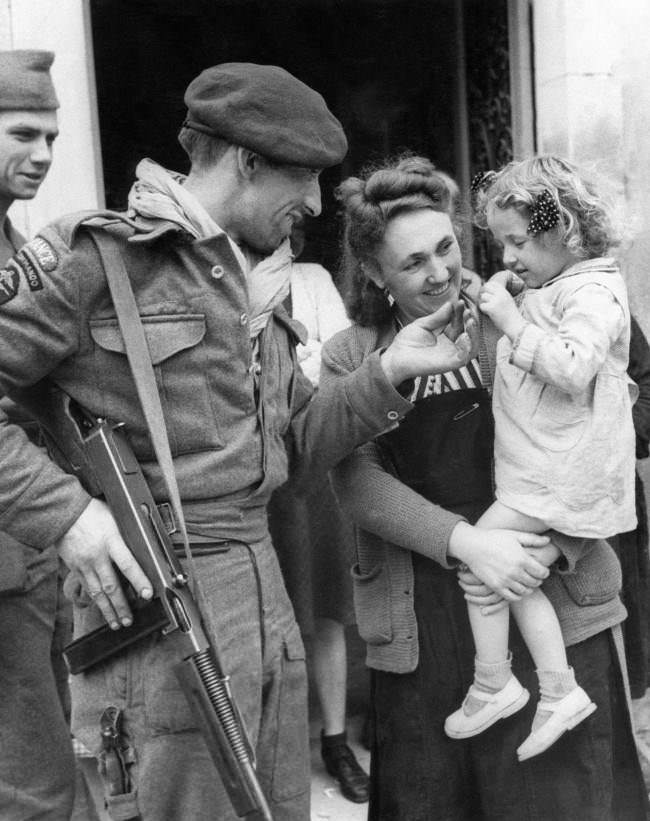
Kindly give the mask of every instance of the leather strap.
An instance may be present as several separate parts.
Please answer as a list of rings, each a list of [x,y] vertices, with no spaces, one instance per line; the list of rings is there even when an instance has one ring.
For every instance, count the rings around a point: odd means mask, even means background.
[[[181,503],[166,426],[152,362],[142,322],[121,253],[115,241],[106,232],[89,227],[89,232],[99,252],[111,294],[131,371],[156,457],[160,466],[177,527],[182,537],[182,541],[190,572],[190,583],[195,594],[196,574]]]

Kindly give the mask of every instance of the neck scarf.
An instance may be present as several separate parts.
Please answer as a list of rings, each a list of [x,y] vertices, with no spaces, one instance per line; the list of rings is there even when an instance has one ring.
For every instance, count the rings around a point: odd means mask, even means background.
[[[149,159],[143,159],[136,168],[136,180],[128,196],[129,213],[149,219],[161,219],[173,222],[198,240],[225,234],[195,196],[183,187],[186,176],[165,169]],[[289,240],[285,240],[274,253],[255,264],[253,255],[245,252],[228,236],[233,253],[246,277],[249,296],[249,326],[251,339],[255,340],[264,328],[274,308],[284,300],[289,292],[291,264],[291,252]]]

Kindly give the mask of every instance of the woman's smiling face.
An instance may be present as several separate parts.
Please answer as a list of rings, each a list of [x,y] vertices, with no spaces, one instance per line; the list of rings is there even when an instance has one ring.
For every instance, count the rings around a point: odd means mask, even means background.
[[[388,223],[383,240],[375,255],[377,266],[368,276],[381,288],[386,288],[397,304],[398,315],[405,324],[415,319],[434,312],[448,302],[458,300],[462,277],[461,253],[450,218],[447,213],[424,208],[399,214]]]

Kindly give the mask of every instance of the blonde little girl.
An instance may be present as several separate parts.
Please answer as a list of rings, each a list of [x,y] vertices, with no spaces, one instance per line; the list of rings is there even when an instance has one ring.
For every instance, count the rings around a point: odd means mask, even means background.
[[[508,165],[498,173],[489,172],[476,181],[478,222],[489,230],[502,249],[505,270],[496,274],[482,288],[478,305],[503,334],[498,343],[494,389],[496,501],[480,519],[477,526],[540,532],[557,530],[554,542],[560,549],[574,538],[598,539],[634,529],[636,522],[634,499],[634,435],[631,412],[633,384],[627,376],[630,324],[626,289],[615,260],[606,254],[615,241],[608,209],[590,178],[570,163],[554,156],[542,156]],[[568,663],[560,626],[553,607],[541,589],[521,588],[521,599],[485,616],[477,604],[467,604],[476,650],[474,681],[461,707],[446,719],[445,732],[454,739],[472,736],[525,706],[529,695],[512,673],[508,641],[510,610],[534,660],[539,681],[540,699],[530,735],[516,751],[520,761],[543,752],[565,732],[589,716],[597,707],[578,683]],[[519,306],[512,296],[523,290]]]

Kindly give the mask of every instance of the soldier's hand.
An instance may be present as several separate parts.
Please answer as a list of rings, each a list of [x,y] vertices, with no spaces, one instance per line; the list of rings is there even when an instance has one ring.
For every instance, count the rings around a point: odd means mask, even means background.
[[[131,612],[113,565],[117,566],[141,598],[150,599],[153,593],[152,586],[120,536],[116,523],[107,505],[99,500],[93,498],[80,516],[61,539],[58,545],[59,554],[65,563],[81,580],[90,598],[96,603],[109,625],[114,629],[132,624]]]
[[[478,336],[477,325],[470,313],[465,311],[463,303],[459,301],[455,303],[448,303],[430,315],[416,319],[401,329],[380,359],[388,380],[396,386],[408,378],[453,370],[466,364],[474,353]]]

